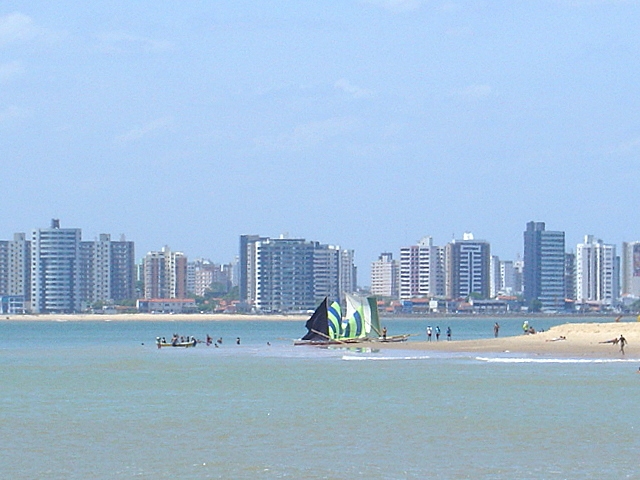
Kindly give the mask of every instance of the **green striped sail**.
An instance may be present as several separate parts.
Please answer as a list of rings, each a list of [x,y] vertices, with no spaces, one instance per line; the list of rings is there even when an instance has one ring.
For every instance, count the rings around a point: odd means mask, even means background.
[[[334,339],[340,338],[342,334],[341,327],[342,316],[341,311],[341,307],[339,303],[334,301],[330,306],[327,311],[328,317],[328,332],[329,338]]]
[[[356,322],[360,321],[362,325],[361,328],[364,333],[359,333],[354,338],[367,336],[373,330],[374,334],[379,336],[381,332],[376,297],[372,296],[368,297],[364,297],[350,294],[346,294],[346,318],[345,322],[352,319]],[[349,330],[352,331],[356,328],[356,324]]]
[[[357,310],[353,311],[351,315],[343,320],[342,329],[343,338],[349,339],[366,337],[367,333],[365,329],[364,316],[364,310],[361,305]]]

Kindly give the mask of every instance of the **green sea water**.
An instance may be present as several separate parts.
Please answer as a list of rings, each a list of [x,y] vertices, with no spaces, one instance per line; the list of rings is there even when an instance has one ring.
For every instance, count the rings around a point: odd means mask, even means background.
[[[29,323],[0,323],[0,458],[3,478],[214,478],[407,479],[640,478],[639,461],[640,377],[637,362],[488,355],[330,349],[292,346],[290,340],[302,327],[292,322],[155,323],[151,322]],[[220,348],[201,346],[191,349],[156,349],[154,340],[157,335],[169,336],[174,332],[203,336],[204,331],[225,338]],[[453,333],[481,336],[491,331],[492,320],[485,325],[457,323]],[[391,323],[392,328],[422,330],[422,325]]]

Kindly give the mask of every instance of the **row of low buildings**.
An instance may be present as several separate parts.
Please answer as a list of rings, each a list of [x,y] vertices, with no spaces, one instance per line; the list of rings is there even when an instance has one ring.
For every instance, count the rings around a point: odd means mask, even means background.
[[[584,242],[577,245],[574,253],[566,252],[564,231],[547,231],[543,222],[528,222],[524,233],[524,255],[522,259],[504,261],[491,254],[488,241],[474,239],[472,234],[465,234],[462,240],[454,240],[443,247],[434,245],[431,237],[425,237],[418,244],[401,248],[399,260],[393,259],[392,253],[382,253],[371,269],[371,293],[385,297],[403,300],[420,299],[449,300],[471,297],[476,300],[500,297],[521,297],[525,307],[536,307],[546,311],[572,309],[605,309],[616,308],[625,300],[629,302],[640,298],[640,242],[625,242],[622,246],[622,255],[618,256],[615,245],[605,243],[591,235],[585,236]],[[433,302],[433,307],[437,308],[438,302]]]

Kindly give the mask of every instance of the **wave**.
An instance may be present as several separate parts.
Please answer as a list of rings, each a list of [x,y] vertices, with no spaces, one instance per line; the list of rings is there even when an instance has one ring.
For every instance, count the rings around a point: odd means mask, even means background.
[[[379,357],[378,356],[374,357],[366,356],[368,357],[356,356],[348,356],[346,355],[342,357],[342,360],[349,361],[383,361],[406,360],[423,360],[431,358],[428,356],[417,356]]]
[[[588,359],[564,358],[499,358],[479,357],[475,357],[476,360],[489,363],[548,363],[571,364],[582,364],[605,363],[625,363],[630,362],[637,363],[638,359],[602,359],[598,358]]]

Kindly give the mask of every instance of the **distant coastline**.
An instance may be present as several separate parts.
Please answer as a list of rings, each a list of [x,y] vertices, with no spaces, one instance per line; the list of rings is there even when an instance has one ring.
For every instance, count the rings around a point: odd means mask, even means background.
[[[48,322],[53,321],[59,322],[108,321],[120,322],[129,321],[183,322],[193,321],[303,321],[307,319],[309,315],[282,315],[230,314],[221,313],[215,314],[159,314],[134,313],[130,314],[46,314],[0,315],[0,321]]]
[[[134,313],[104,314],[84,314],[0,314],[0,321],[68,321],[72,322],[83,321],[164,321],[168,322],[185,321],[306,321],[310,315],[302,314],[239,314],[222,313],[164,314]],[[601,313],[583,313],[577,314],[557,313],[553,314],[537,313],[511,312],[507,313],[457,314],[440,313],[436,314],[380,314],[386,320],[401,319],[422,319],[427,320],[461,318],[459,319],[516,318],[550,318],[567,319],[590,318],[613,319],[619,317],[619,314]],[[636,321],[636,314],[622,315],[622,322]]]

